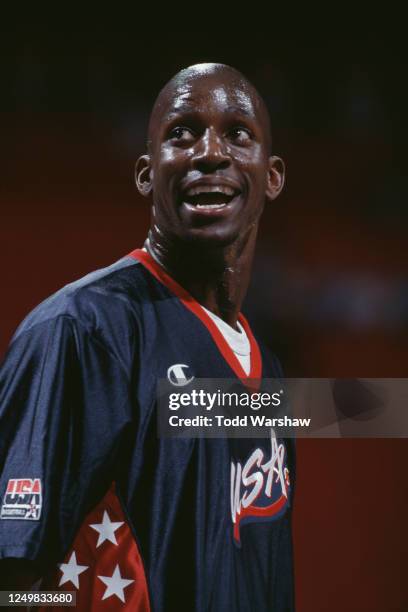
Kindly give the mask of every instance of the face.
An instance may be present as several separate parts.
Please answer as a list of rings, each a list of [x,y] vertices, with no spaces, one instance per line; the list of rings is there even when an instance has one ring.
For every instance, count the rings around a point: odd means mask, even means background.
[[[256,228],[266,200],[273,200],[283,187],[283,162],[278,158],[269,156],[269,127],[265,109],[259,97],[248,83],[234,74],[197,71],[173,83],[161,96],[152,117],[150,135],[150,155],[139,158],[137,166],[137,184],[143,195],[153,195],[153,222],[159,232],[169,240],[198,241],[216,245],[229,245]]]

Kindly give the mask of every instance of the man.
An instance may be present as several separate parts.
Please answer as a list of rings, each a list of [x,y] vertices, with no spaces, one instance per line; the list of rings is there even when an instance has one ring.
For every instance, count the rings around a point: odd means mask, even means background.
[[[240,309],[247,289],[259,221],[264,205],[278,197],[284,182],[284,162],[272,155],[269,119],[265,104],[253,86],[236,70],[221,64],[199,64],[180,71],[161,91],[153,108],[148,131],[148,152],[136,163],[136,183],[141,194],[152,199],[152,223],[145,246],[112,265],[62,289],[32,312],[18,329],[5,362],[1,395],[1,487],[0,554],[18,569],[19,559],[34,563],[38,574],[47,574],[41,588],[75,591],[80,609],[223,611],[289,611],[294,609],[290,518],[293,489],[293,456],[288,442],[272,440],[203,439],[158,439],[155,416],[156,382],[161,378],[258,378],[280,376],[277,361],[258,346]],[[255,483],[259,486],[256,499],[252,499]]]

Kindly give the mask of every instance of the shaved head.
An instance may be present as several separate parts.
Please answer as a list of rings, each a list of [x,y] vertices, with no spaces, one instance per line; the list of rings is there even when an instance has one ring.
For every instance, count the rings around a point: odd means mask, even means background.
[[[148,147],[150,152],[154,148],[155,134],[164,116],[171,109],[177,111],[182,105],[184,99],[195,102],[192,91],[198,83],[205,84],[206,90],[212,90],[216,93],[219,86],[228,87],[233,90],[242,110],[250,104],[256,112],[261,123],[268,146],[268,150],[271,151],[271,130],[269,113],[266,104],[257,90],[243,74],[231,66],[219,63],[200,63],[184,68],[171,78],[162,89],[156,99],[150,117],[148,128]]]

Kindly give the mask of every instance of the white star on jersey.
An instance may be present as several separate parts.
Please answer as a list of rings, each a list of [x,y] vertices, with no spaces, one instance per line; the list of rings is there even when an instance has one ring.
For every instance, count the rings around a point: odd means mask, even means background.
[[[117,545],[117,541],[116,539],[115,532],[118,528],[124,524],[124,522],[112,522],[107,512],[108,511],[104,511],[102,523],[88,525],[93,529],[97,531],[99,535],[97,543],[96,548],[100,546],[105,540],[109,540],[113,544]]]
[[[77,564],[76,553],[73,551],[68,563],[63,563],[59,565],[62,575],[60,580],[59,585],[60,586],[65,583],[70,581],[79,590],[79,575],[86,570],[89,566]]]
[[[120,573],[119,565],[117,564],[113,573],[111,577],[101,576],[97,576],[107,587],[107,588],[102,598],[102,600],[106,599],[111,596],[115,595],[125,604],[124,589],[131,584],[135,580],[123,579]]]

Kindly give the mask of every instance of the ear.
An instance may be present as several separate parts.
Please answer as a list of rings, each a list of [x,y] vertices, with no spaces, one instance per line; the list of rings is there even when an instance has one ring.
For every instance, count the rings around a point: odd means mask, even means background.
[[[269,165],[268,171],[266,193],[266,198],[271,201],[277,198],[283,188],[285,180],[285,165],[283,161],[280,157],[275,156],[271,156],[268,161]]]
[[[141,155],[137,161],[135,167],[135,182],[138,190],[140,194],[146,197],[150,195],[153,185],[152,181],[153,173],[151,165],[151,159],[149,155]]]

